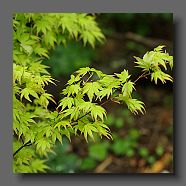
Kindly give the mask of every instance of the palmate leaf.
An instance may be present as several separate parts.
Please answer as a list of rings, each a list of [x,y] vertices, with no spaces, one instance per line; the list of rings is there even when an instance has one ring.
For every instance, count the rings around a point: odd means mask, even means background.
[[[48,51],[44,48],[42,48],[38,46],[36,46],[33,51],[34,51],[34,53],[42,57],[43,56],[47,58],[49,58],[48,53]]]
[[[166,46],[164,45],[159,45],[158,47],[154,48],[154,51],[158,52],[162,52],[164,47]]]
[[[111,94],[112,96],[113,90],[113,88],[111,87],[107,87],[109,88],[104,88],[99,92],[98,96],[100,100],[104,97],[107,96],[107,100]]]
[[[59,132],[61,127],[62,127],[66,129],[68,128],[66,127],[71,127],[72,129],[72,127],[69,120],[63,120],[65,121],[61,121],[57,123],[54,127],[55,128],[53,129],[58,128]]]
[[[136,67],[142,68],[144,71],[148,71],[150,69],[151,65],[150,63],[145,63],[144,60],[138,57],[134,56],[134,58],[138,61],[134,62],[138,65]]]
[[[80,77],[78,76],[71,75],[71,77],[67,84],[70,85],[79,81],[80,79]]]
[[[68,116],[70,117],[70,122],[73,118],[74,120],[78,119],[78,118],[80,114],[79,108],[77,107],[72,107],[72,108],[64,110],[62,113],[63,114],[62,118],[64,118]]]
[[[33,51],[33,50],[32,46],[28,45],[22,43],[21,45],[20,43],[20,45],[28,55],[31,55]]]
[[[127,105],[130,111],[135,114],[139,114],[137,113],[140,112],[143,114],[144,114],[145,109],[143,105],[145,104],[143,102],[136,99],[130,98],[124,98],[124,101]]]
[[[85,102],[84,100],[84,102],[78,105],[79,110],[83,111],[84,114],[90,112],[88,111],[92,111],[91,110],[94,105],[94,104],[90,102]]]
[[[75,134],[77,134],[77,130],[79,130],[81,133],[82,134],[84,135],[86,141],[88,142],[88,136],[89,136],[94,140],[93,132],[97,132],[97,129],[90,123],[88,123],[88,124],[81,121],[78,121],[78,125],[74,126]]]
[[[151,81],[153,81],[154,79],[156,85],[157,83],[158,78],[160,81],[161,79],[161,81],[163,84],[166,83],[166,79],[167,80],[172,82],[173,80],[171,76],[165,73],[160,70],[158,70],[154,72],[151,74]]]
[[[53,132],[52,136],[51,136],[53,144],[54,142],[55,144],[57,138],[61,144],[62,142],[62,136],[59,130],[57,129],[56,128]]]
[[[88,138],[87,140],[88,134],[94,141],[94,137],[92,131],[97,132],[97,129],[91,124],[88,124],[84,125],[82,132],[84,133],[84,136],[87,142],[88,142]]]
[[[102,87],[107,88],[113,88],[111,89],[115,88],[118,88],[120,85],[121,84],[119,79],[116,78],[112,75],[106,75],[101,79],[97,81],[101,84]]]
[[[75,72],[79,75],[77,76],[83,76],[90,71],[90,68],[88,67],[83,67],[85,68],[81,68],[77,71]]]
[[[30,167],[31,168],[33,173],[38,173],[36,172],[44,173],[51,168],[45,164],[46,160],[45,160],[36,159],[32,161]]]
[[[109,127],[102,122],[100,121],[95,121],[92,125],[96,128],[98,132],[102,139],[102,136],[104,136],[108,138],[108,139],[112,139],[112,134],[111,136]]]
[[[65,135],[69,140],[71,142],[70,132],[71,130],[70,129],[72,128],[65,128],[67,129],[62,129],[60,132],[61,135]]]
[[[51,76],[47,75],[41,75],[43,76],[39,75],[34,75],[34,77],[29,81],[31,81],[36,84],[37,84],[41,87],[42,87],[49,84],[50,83],[55,84],[53,85],[57,85],[54,83],[54,80]]]
[[[54,97],[52,95],[47,93],[43,93],[40,97],[36,102],[38,103],[45,108],[47,108],[49,103],[49,100],[56,104],[55,100],[51,97]]]
[[[47,45],[45,46],[50,46],[54,48],[56,42],[57,42],[55,33],[52,31],[47,31],[45,35],[43,35],[43,42]]]
[[[103,107],[98,105],[94,105],[91,109],[91,115],[93,120],[97,121],[99,117],[102,121],[104,119],[104,115],[106,118],[106,111]]]
[[[74,104],[74,98],[70,97],[64,97],[61,101],[60,99],[60,103],[57,108],[62,107],[61,111],[62,109],[63,111],[66,107],[71,108]]]
[[[102,72],[102,71],[94,69],[95,68],[91,68],[91,72],[95,72],[99,78],[102,78],[106,76],[107,75]]]
[[[36,145],[36,151],[41,155],[47,155],[47,152],[50,152],[51,150],[52,145],[50,141],[44,138],[41,139],[37,140],[36,140],[34,144]]]
[[[138,67],[141,68],[145,71],[149,71],[150,69],[154,71],[155,71],[160,68],[158,67],[161,66],[166,70],[167,70],[166,62],[167,64],[168,62],[171,68],[173,61],[173,57],[171,56],[167,53],[163,51],[163,47],[165,47],[164,45],[156,47],[153,51],[151,51],[146,53],[143,57],[143,59],[142,59],[138,57],[133,57],[138,61],[134,63],[138,64],[137,68]]]
[[[46,93],[45,86],[50,83],[54,83],[54,79],[52,79],[47,70],[47,66],[42,64],[42,60],[49,57],[49,51],[57,44],[65,44],[68,40],[73,38],[77,39],[82,39],[83,42],[91,45],[94,47],[97,41],[102,42],[104,37],[95,20],[90,14],[78,14],[74,13],[60,14],[57,13],[51,14],[46,13],[42,14],[34,14],[20,13],[13,16],[14,35],[13,42],[14,46],[13,57],[14,63],[13,76],[14,94],[20,100],[24,98],[31,102],[33,96],[33,104],[25,105],[25,107],[20,106],[18,102],[14,101],[14,122],[13,126],[15,135],[22,138],[23,142],[31,141],[33,145],[30,146],[35,155],[28,154],[24,155],[25,149],[29,148],[27,147],[23,148],[14,158],[14,168],[15,172],[34,173],[47,171],[47,166],[45,166],[45,162],[36,158],[35,153],[41,155],[45,155],[50,151],[56,140],[62,141],[62,137],[66,136],[70,139],[70,134],[74,132],[70,124],[69,120],[74,120],[91,110],[91,103],[85,103],[80,84],[81,79],[88,71],[93,72],[101,78],[103,73],[94,69],[90,68],[82,70],[77,76],[72,75],[67,84],[67,88],[63,93],[68,96],[61,100],[59,104],[62,108],[62,112],[57,113],[49,111],[47,108],[49,101],[55,102],[51,94]],[[95,129],[87,125],[84,129],[85,136],[92,136]],[[36,114],[37,118],[33,119],[28,113],[32,113]],[[81,120],[88,122],[84,116]],[[17,158],[20,153],[21,157]],[[64,120],[64,116],[68,117]]]
[[[87,95],[89,98],[90,102],[92,102],[92,98],[93,99],[95,95],[98,96],[99,96],[99,90],[103,89],[102,88],[101,85],[97,82],[89,82],[85,83],[85,84],[83,88],[83,94],[87,94]]]
[[[31,89],[29,88],[25,88],[21,90],[21,96],[20,94],[21,101],[24,96],[28,101],[32,102],[29,97],[29,94],[38,99],[39,98],[37,93]]]
[[[46,34],[47,31],[51,31],[52,29],[49,19],[49,16],[41,16],[39,20],[35,21],[35,23],[34,27],[37,31],[37,35],[39,32],[43,32],[41,33]]]
[[[41,64],[41,61],[35,61],[31,63],[29,68],[29,72],[30,71],[35,74],[35,73],[44,74],[48,74],[49,76],[49,72],[45,69],[50,68],[48,66]]]
[[[81,89],[79,84],[73,84],[68,86],[62,91],[63,96],[64,95],[68,95],[67,96],[78,94]]]
[[[123,85],[122,90],[123,96],[129,96],[130,97],[132,93],[133,90],[135,89],[134,84],[133,82],[129,81],[127,82]]]
[[[115,74],[120,80],[123,84],[124,83],[129,79],[131,75],[129,75],[128,70],[123,69],[125,70],[120,73],[121,74],[115,73]]]

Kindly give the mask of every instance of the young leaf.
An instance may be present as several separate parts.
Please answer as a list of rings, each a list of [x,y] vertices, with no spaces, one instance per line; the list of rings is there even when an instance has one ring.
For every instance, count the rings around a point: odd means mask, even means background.
[[[94,141],[94,137],[92,131],[97,132],[97,129],[91,124],[86,124],[83,126],[82,133],[84,133],[84,136],[87,142],[88,142],[88,134]]]
[[[79,84],[74,84],[67,86],[66,89],[63,90],[62,94],[69,96],[72,95],[78,94],[81,89]]]
[[[106,118],[106,112],[104,108],[98,105],[94,105],[91,109],[91,115],[94,120],[97,121],[98,117],[102,120],[103,120],[104,115]]]
[[[61,127],[64,127],[66,130],[67,127],[71,127],[72,129],[71,123],[70,125],[70,121],[66,120],[62,121],[61,121],[57,123],[54,127],[55,128],[53,129],[58,128],[59,131]]]
[[[135,90],[134,85],[134,83],[130,81],[129,81],[125,83],[122,88],[122,92],[124,97],[127,96],[129,96],[130,97],[133,90],[134,88]]]
[[[57,108],[61,107],[62,105],[62,109],[60,110],[64,110],[66,107],[71,108],[74,104],[74,99],[70,97],[64,97],[61,101],[60,99],[60,103]]]
[[[21,97],[20,95],[21,101],[23,96],[29,101],[32,102],[29,97],[29,94],[36,98],[39,98],[37,93],[29,88],[24,88],[21,92]]]
[[[123,71],[119,74],[115,73],[115,75],[119,78],[122,83],[124,83],[129,79],[131,75],[128,74],[128,70],[123,69],[125,70]]]
[[[90,69],[89,67],[83,67],[85,68],[81,68],[77,71],[75,72],[79,75],[77,76],[84,76],[88,71],[89,73]]]
[[[126,99],[124,99],[124,100],[128,107],[131,112],[135,114],[139,114],[138,113],[139,110],[143,115],[145,110],[145,109],[143,105],[145,104],[143,102],[136,99],[128,98]]]
[[[159,79],[163,82],[161,83],[166,83],[166,80],[171,81],[173,81],[172,77],[169,75],[165,73],[160,70],[156,70],[158,71],[154,71],[151,75],[151,81],[153,81],[154,79],[155,83],[156,84],[157,84],[157,80]]]
[[[88,96],[91,103],[92,101],[92,100],[94,96],[94,95],[99,96],[99,90],[103,89],[102,88],[101,85],[97,82],[87,82],[83,88],[83,94],[85,94],[85,92]]]
[[[102,135],[108,138],[108,139],[112,139],[112,137],[110,133],[110,130],[108,126],[99,121],[95,121],[93,124],[94,127],[95,125],[95,129],[96,128],[98,132],[102,139]]]

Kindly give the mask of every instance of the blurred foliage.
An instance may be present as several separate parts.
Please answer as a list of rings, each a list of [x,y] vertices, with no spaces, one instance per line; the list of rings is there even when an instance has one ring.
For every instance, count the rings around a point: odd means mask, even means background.
[[[45,64],[50,67],[49,71],[54,77],[58,78],[63,75],[67,75],[71,74],[75,71],[81,67],[90,66],[91,63],[94,58],[96,58],[96,53],[91,48],[87,46],[86,48],[80,43],[72,41],[70,42],[68,42],[65,46],[63,45],[57,46],[55,50],[51,53],[50,59],[44,61]]]
[[[157,24],[162,24],[166,25],[170,23],[172,23],[173,15],[172,13],[108,13],[104,14],[99,14],[98,17],[98,22],[102,25],[104,34],[112,34],[115,32],[128,32],[128,31],[136,33],[141,35],[150,37],[154,34],[159,34],[159,33],[158,29],[154,29]],[[165,30],[164,29],[164,33],[161,32],[161,36],[164,38],[168,37],[165,34],[169,31]]]

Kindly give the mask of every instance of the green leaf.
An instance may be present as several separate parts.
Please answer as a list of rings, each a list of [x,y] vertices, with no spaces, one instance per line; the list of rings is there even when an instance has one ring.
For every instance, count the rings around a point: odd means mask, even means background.
[[[55,128],[53,129],[58,128],[59,131],[61,127],[64,127],[66,130],[67,127],[71,127],[72,129],[72,127],[69,121],[67,120],[63,120],[65,121],[61,121],[57,123],[54,127]]]
[[[165,47],[165,45],[161,45],[159,46],[155,48],[154,47],[154,51],[158,52],[162,52],[164,47]]]
[[[74,83],[75,83],[80,80],[80,77],[78,76],[71,75],[71,77],[67,84],[70,85]]]
[[[103,120],[104,115],[106,118],[106,112],[104,108],[98,105],[94,105],[91,109],[91,115],[94,120],[97,121],[98,117],[102,120]]]
[[[69,140],[70,141],[71,141],[69,128],[65,128],[67,129],[63,129],[61,132],[61,134],[66,136]]]
[[[60,110],[64,110],[66,107],[71,108],[74,104],[74,99],[70,97],[64,97],[61,101],[60,99],[60,103],[57,108],[61,107],[62,105],[62,109]]]
[[[79,84],[74,84],[67,86],[66,89],[63,90],[62,94],[69,96],[72,95],[78,94],[81,89]]]
[[[112,96],[113,90],[113,88],[111,87],[107,87],[109,88],[104,88],[99,92],[98,96],[100,100],[104,97],[107,96],[107,100],[111,94]]]
[[[29,88],[24,88],[21,92],[21,97],[20,95],[21,101],[24,96],[28,101],[32,102],[29,97],[29,94],[36,98],[39,98],[37,93]]]
[[[158,78],[160,81],[161,79],[161,81],[163,84],[166,83],[166,79],[167,80],[172,82],[173,80],[171,76],[165,73],[160,70],[156,70],[158,71],[154,71],[151,75],[151,81],[153,81],[154,79],[156,85],[157,83]]]
[[[22,43],[22,44],[19,45],[25,50],[25,52],[29,55],[31,55],[33,51],[33,48],[30,46]]]
[[[47,31],[43,37],[43,40],[47,46],[49,45],[53,47],[54,47],[55,43],[57,42],[55,34],[53,31]]]
[[[119,78],[122,83],[124,83],[129,79],[131,75],[128,74],[128,70],[123,69],[125,70],[123,71],[119,74],[115,73],[115,75]]]
[[[138,113],[139,110],[143,115],[145,110],[143,105],[145,104],[143,102],[136,99],[128,98],[126,99],[124,99],[124,100],[128,107],[131,112],[135,114],[139,114]]]
[[[85,124],[82,131],[84,134],[84,136],[87,142],[88,142],[88,137],[87,139],[88,135],[94,140],[94,137],[92,131],[97,132],[97,129],[91,124]]]
[[[72,107],[72,108],[64,110],[63,113],[64,113],[63,117],[71,116],[70,117],[70,122],[73,118],[74,120],[78,119],[78,117],[80,113],[78,107]]]
[[[42,48],[38,46],[34,48],[34,53],[40,55],[38,56],[43,56],[47,58],[49,58],[48,53],[48,51],[44,48]]]
[[[105,76],[101,79],[97,81],[101,84],[102,87],[107,88],[113,88],[111,89],[115,88],[118,88],[120,85],[120,80],[116,78],[115,79],[113,75],[107,75]]]
[[[91,109],[93,105],[91,102],[84,102],[78,105],[79,110],[82,110],[84,114],[85,113],[88,113]]]
[[[55,103],[56,104],[55,100],[53,99],[51,94],[45,93],[43,93],[40,97],[38,101],[39,104],[46,108],[47,108],[47,107],[49,103],[49,101],[47,100],[49,100]]]
[[[41,155],[46,155],[48,151],[49,152],[51,149],[51,145],[50,141],[47,140],[42,138],[42,139],[37,140],[35,143],[37,152]]]
[[[33,172],[36,173],[39,171],[39,172],[43,172],[44,174],[47,170],[51,169],[46,165],[45,164],[46,160],[42,160],[36,159],[34,160],[33,160],[30,166]]]
[[[77,71],[75,72],[79,75],[77,76],[84,76],[88,71],[89,73],[90,69],[89,67],[83,67],[85,68],[81,68]]]
[[[85,83],[85,84],[83,88],[83,94],[87,94],[89,98],[90,102],[92,102],[92,100],[94,96],[94,95],[99,96],[99,90],[103,89],[102,88],[101,85],[97,82],[89,82]]]
[[[135,89],[134,84],[133,82],[129,81],[125,83],[122,88],[122,92],[124,97],[126,96],[130,97],[132,93],[133,89]]]
[[[102,122],[98,121],[95,121],[93,124],[94,127],[95,125],[95,129],[96,128],[98,132],[102,139],[102,135],[108,138],[108,139],[112,139],[112,136],[111,136],[109,127]]]
[[[143,147],[142,146],[139,150],[139,155],[144,158],[145,158],[149,156],[149,152],[147,148]]]

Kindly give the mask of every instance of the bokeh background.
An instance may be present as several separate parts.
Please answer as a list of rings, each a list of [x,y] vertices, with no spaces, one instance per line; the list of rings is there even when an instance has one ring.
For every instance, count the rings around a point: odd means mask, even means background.
[[[156,85],[148,79],[140,79],[137,84],[135,96],[145,103],[146,115],[133,115],[125,106],[116,104],[111,102],[104,105],[108,116],[106,122],[111,129],[113,136],[113,140],[101,139],[96,139],[96,143],[91,141],[88,144],[83,137],[72,137],[71,143],[64,137],[63,144],[57,143],[54,149],[54,153],[48,154],[48,164],[52,169],[48,172],[57,173],[151,173],[170,173],[174,172],[173,167],[173,84],[169,83],[163,84],[160,82]],[[61,100],[60,94],[71,74],[81,67],[93,67],[102,71],[105,73],[110,74],[123,71],[124,68],[129,70],[132,75],[131,79],[134,80],[141,74],[141,70],[135,67],[133,56],[142,57],[148,51],[159,45],[166,45],[166,50],[173,56],[173,14],[169,13],[104,13],[100,14],[96,14],[96,19],[106,38],[105,42],[96,46],[94,49],[88,46],[85,47],[81,42],[70,41],[64,46],[58,46],[55,50],[51,51],[49,60],[43,62],[50,67],[49,71],[54,78],[58,81],[56,86],[51,85],[47,87],[47,91],[54,95],[56,101]],[[51,110],[55,109],[55,105],[49,104]],[[172,71],[168,72],[173,75]]]

